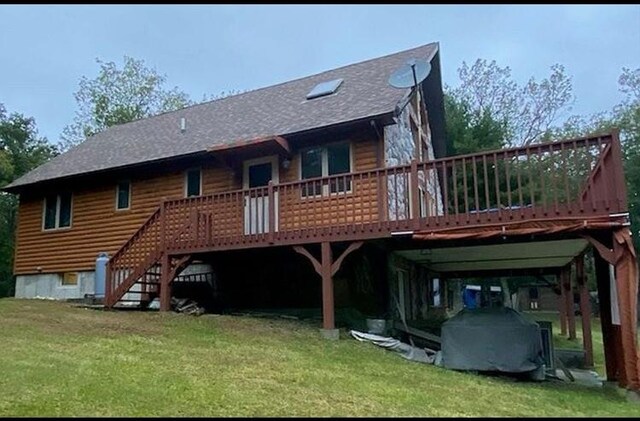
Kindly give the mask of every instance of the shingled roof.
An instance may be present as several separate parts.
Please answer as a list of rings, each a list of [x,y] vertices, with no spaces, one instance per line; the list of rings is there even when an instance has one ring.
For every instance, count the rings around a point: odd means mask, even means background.
[[[388,86],[388,76],[410,58],[431,59],[438,50],[438,43],[432,43],[409,50],[323,72],[318,74],[166,113],[111,127],[90,137],[86,141],[31,171],[4,188],[9,190],[44,181],[116,168],[205,151],[213,146],[276,135],[285,136],[310,130],[390,113],[407,92]],[[308,100],[306,96],[316,84],[339,78],[345,80],[335,94]],[[181,118],[186,121],[186,130],[181,132]]]

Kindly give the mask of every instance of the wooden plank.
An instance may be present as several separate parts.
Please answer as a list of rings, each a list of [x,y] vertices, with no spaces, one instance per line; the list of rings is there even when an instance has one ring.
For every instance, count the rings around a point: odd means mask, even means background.
[[[394,321],[393,327],[398,330],[426,340],[439,344],[441,344],[441,338],[436,335],[424,331],[410,326],[405,327],[402,323],[398,321]]]

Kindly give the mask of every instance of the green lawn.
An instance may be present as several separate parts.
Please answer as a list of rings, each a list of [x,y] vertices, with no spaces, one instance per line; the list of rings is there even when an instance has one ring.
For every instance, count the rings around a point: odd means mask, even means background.
[[[581,316],[576,316],[576,334],[577,338],[574,340],[569,340],[567,335],[560,335],[559,313],[555,312],[528,312],[524,315],[533,320],[543,320],[553,322],[553,328],[554,346],[557,348],[575,348],[582,349],[583,345]],[[601,327],[599,318],[591,318],[592,330],[592,338],[594,358],[594,368],[601,376],[605,376],[603,339]]]
[[[207,315],[200,317],[148,312],[107,312],[78,308],[60,302],[0,299],[0,391],[0,416],[383,416],[638,416],[640,407],[626,402],[612,389],[595,389],[553,382],[533,383],[459,373],[405,360],[391,352],[346,338],[333,342],[320,339],[317,329],[294,321],[257,319],[248,317]]]

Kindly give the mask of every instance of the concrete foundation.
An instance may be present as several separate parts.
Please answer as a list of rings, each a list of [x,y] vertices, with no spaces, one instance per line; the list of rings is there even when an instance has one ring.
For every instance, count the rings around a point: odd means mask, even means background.
[[[320,329],[321,336],[325,339],[330,340],[339,340],[339,329]]]
[[[16,277],[16,281],[15,298],[43,298],[58,299],[62,300],[67,299],[75,299],[84,298],[85,294],[95,294],[94,270],[93,271],[77,272],[77,285],[62,285],[63,273],[38,274],[32,275],[20,275]]]
[[[26,275],[18,275],[16,279],[15,298],[44,298],[64,300],[69,299],[80,299],[84,298],[86,294],[95,294],[95,271],[86,271],[82,272],[77,272],[77,285],[62,285],[63,273],[53,273]],[[182,275],[211,272],[212,268],[207,264],[195,263],[186,267],[181,273]],[[124,299],[139,299],[140,294],[125,294]],[[132,286],[132,291],[140,291],[140,284]]]

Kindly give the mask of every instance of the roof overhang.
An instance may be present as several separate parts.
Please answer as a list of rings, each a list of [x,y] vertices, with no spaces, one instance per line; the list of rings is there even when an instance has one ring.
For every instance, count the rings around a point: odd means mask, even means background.
[[[258,153],[266,154],[271,153],[276,153],[286,155],[290,155],[291,151],[288,140],[282,136],[276,135],[271,135],[245,140],[239,140],[213,146],[207,149],[207,152],[218,153],[241,153],[245,152],[249,149]]]
[[[208,148],[207,152],[213,156],[224,165],[230,168],[235,172],[241,170],[243,161],[250,159],[267,156],[276,155],[284,159],[291,159],[291,149],[288,141],[285,137],[277,135],[271,135],[245,140],[240,140],[228,142],[220,145],[216,145]]]

